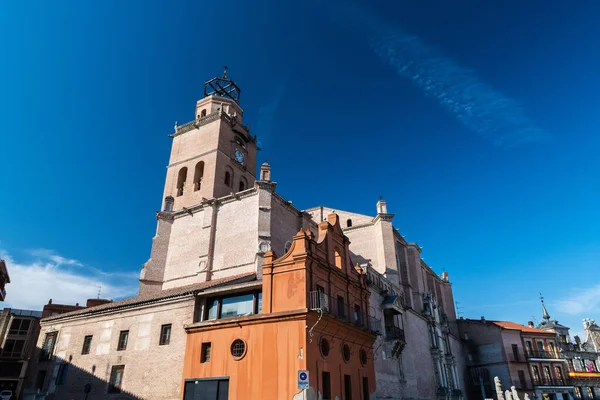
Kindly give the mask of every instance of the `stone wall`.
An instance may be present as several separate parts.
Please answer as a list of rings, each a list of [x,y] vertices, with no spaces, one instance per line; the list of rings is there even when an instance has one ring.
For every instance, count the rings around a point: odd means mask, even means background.
[[[123,310],[115,310],[100,314],[87,314],[43,321],[37,347],[41,348],[47,333],[57,331],[58,335],[53,361],[39,362],[32,375],[36,377],[39,370],[46,371],[45,386],[55,399],[83,398],[83,388],[87,382],[93,386],[87,400],[97,400],[123,396],[106,394],[112,366],[125,365],[122,389],[137,398],[162,400],[181,399],[181,380],[185,349],[185,336],[184,325],[193,321],[194,300],[191,296],[175,300],[164,300],[156,303]],[[71,365],[64,385],[56,386],[55,380],[59,370],[60,362],[70,361]],[[159,345],[162,324],[172,324],[171,336],[169,345]],[[129,330],[129,339],[126,350],[117,351],[119,332],[124,330]],[[85,335],[93,335],[90,351],[87,355],[81,354]]]

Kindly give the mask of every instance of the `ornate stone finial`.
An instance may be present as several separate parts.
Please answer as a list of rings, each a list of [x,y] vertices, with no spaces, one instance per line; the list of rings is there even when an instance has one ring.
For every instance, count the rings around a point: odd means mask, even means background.
[[[178,121],[175,121],[174,128],[174,132],[177,133],[178,125]]]
[[[530,399],[527,393],[524,395],[524,400],[530,400]]]
[[[504,395],[502,391],[501,381],[500,381],[499,377],[496,376],[494,379],[495,387],[497,395],[497,399],[500,400],[505,400],[504,397]]]
[[[511,388],[512,396],[513,400],[520,400],[518,393],[515,386],[511,386]]]
[[[513,400],[512,395],[510,391],[511,390],[506,390],[505,393],[505,400]]]
[[[228,66],[225,65],[224,67],[223,78],[227,78],[227,72]]]

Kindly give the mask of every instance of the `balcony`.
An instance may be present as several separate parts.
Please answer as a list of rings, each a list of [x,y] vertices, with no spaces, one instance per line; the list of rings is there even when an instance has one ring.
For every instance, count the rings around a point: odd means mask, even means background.
[[[526,355],[528,359],[534,358],[551,359],[559,359],[558,353],[554,352],[545,351],[537,350],[526,350]]]
[[[405,340],[404,330],[396,326],[387,326],[386,324],[385,329],[385,338],[389,340],[400,340],[404,342]]]
[[[550,379],[533,379],[532,383],[534,387],[553,386],[572,386],[568,379],[552,378]]]
[[[348,310],[348,304],[344,301],[336,297],[331,296],[319,291],[311,291],[309,294],[309,306],[311,310],[320,310],[325,314],[330,315],[359,327],[364,328],[377,333],[381,331],[381,321],[361,311],[353,309]]]

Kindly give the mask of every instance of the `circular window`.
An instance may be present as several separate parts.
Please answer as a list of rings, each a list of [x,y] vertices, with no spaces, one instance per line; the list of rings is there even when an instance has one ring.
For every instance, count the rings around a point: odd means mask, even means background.
[[[367,354],[365,350],[363,349],[361,349],[359,355],[361,364],[364,366],[367,364]]]
[[[349,345],[345,344],[344,344],[342,349],[343,351],[343,357],[346,362],[347,362],[350,360],[350,356],[351,354]]]
[[[324,338],[322,338],[320,342],[320,350],[323,357],[327,357],[329,355],[330,347],[329,342]]]
[[[246,344],[243,340],[239,339],[236,339],[231,345],[231,353],[234,358],[239,359],[243,358],[246,352]]]

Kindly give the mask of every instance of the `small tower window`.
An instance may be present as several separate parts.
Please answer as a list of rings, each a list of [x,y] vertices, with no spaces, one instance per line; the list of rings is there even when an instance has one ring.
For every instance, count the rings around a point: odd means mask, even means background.
[[[182,167],[179,171],[177,183],[177,196],[182,196],[183,194],[187,176],[187,167]]]
[[[200,116],[201,118],[206,116],[206,109],[203,109],[201,112]]]
[[[347,222],[347,227],[352,227],[352,221],[351,219],[347,219],[346,224]]]
[[[224,184],[228,187],[233,188],[233,173],[230,167],[227,167],[224,178]]]
[[[205,162],[201,161],[196,164],[194,176],[194,191],[196,191],[200,190],[204,169],[204,163]]]
[[[247,189],[247,184],[245,178],[242,177],[240,180],[239,185],[239,191],[243,191]]]

